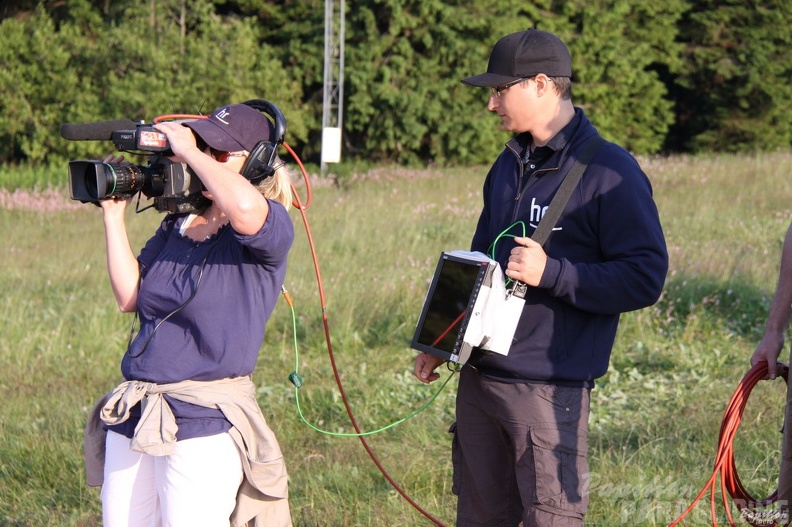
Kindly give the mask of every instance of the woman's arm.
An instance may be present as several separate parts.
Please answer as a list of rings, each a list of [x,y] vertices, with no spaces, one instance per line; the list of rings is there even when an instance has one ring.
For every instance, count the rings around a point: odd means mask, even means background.
[[[118,305],[122,312],[130,312],[135,310],[140,275],[138,262],[131,248],[125,225],[125,212],[128,199],[109,199],[100,201],[103,217],[107,255],[107,265],[111,286]],[[108,163],[120,163],[124,157],[115,158],[109,157],[104,161]]]

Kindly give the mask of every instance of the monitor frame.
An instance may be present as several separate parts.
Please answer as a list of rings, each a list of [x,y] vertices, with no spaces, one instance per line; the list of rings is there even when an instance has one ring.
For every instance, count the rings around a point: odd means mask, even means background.
[[[457,251],[451,253],[442,252],[424,301],[411,343],[412,349],[434,355],[444,360],[464,364],[474,348],[464,339],[481,287],[491,280],[495,263],[483,254]],[[458,316],[455,310],[449,315],[447,302],[450,294],[450,300],[466,306]],[[458,271],[463,272],[468,280],[464,283],[454,281]],[[436,329],[438,319],[443,321],[440,326],[446,328],[441,331]],[[453,336],[453,342],[447,336]]]

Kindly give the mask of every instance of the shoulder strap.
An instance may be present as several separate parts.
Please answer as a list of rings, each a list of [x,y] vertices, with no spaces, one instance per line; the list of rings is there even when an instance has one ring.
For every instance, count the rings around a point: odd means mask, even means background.
[[[540,221],[531,238],[541,245],[545,243],[566,205],[573,191],[586,169],[595,154],[606,142],[600,135],[596,135],[587,140],[573,165],[567,173],[548,207],[547,211]]]

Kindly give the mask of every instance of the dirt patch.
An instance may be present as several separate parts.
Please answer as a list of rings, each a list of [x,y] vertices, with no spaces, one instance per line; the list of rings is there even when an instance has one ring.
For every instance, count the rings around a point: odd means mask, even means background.
[[[0,187],[0,208],[8,210],[28,210],[42,212],[53,211],[75,210],[86,206],[80,202],[71,200],[63,191],[51,188],[43,190],[17,189],[12,192]]]

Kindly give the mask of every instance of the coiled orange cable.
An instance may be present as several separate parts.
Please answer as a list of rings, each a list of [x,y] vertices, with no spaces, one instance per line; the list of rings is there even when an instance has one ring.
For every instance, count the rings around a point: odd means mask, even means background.
[[[781,521],[781,511],[765,510],[756,512],[759,507],[764,508],[777,502],[777,489],[770,496],[758,500],[750,495],[742,484],[735,465],[733,444],[749,395],[758,382],[766,378],[767,372],[767,362],[760,362],[751,368],[743,377],[728,404],[722,421],[713,473],[697,496],[684,512],[668,526],[673,527],[680,523],[708,491],[710,492],[710,509],[713,527],[717,527],[716,506],[717,480],[720,473],[721,494],[729,525],[736,525],[731,513],[727,496],[731,497],[741,514],[741,518],[752,525],[759,527],[786,525],[789,520]],[[778,363],[781,376],[786,382],[788,379],[788,366]]]

